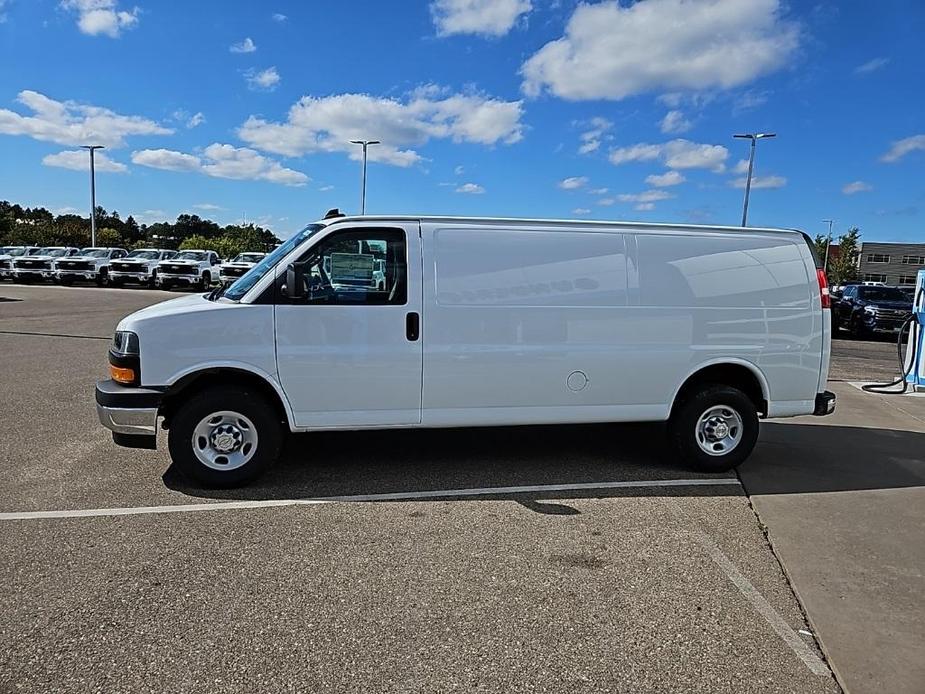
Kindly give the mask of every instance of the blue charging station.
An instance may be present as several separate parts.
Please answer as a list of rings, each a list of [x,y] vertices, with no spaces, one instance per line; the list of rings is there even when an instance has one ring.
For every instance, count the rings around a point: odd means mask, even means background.
[[[925,392],[925,268],[917,272],[914,296],[913,311],[917,319],[909,328],[904,372],[908,386],[916,392]]]

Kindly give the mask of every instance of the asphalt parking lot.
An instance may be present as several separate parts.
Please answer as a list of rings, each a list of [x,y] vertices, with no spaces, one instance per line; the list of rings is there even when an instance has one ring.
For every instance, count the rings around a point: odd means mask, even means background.
[[[758,449],[738,475],[707,476],[690,472],[670,460],[658,426],[596,426],[305,434],[290,439],[282,463],[255,486],[221,493],[194,488],[170,468],[166,452],[118,449],[96,420],[91,384],[104,374],[109,337],[122,315],[171,296],[164,291],[1,285],[0,294],[0,376],[3,389],[0,459],[0,692],[93,691],[228,691],[740,692],[921,691],[925,679],[923,623],[925,555],[925,399],[864,395],[848,382],[891,377],[893,346],[837,340],[832,378],[841,403],[835,416],[764,424]]]

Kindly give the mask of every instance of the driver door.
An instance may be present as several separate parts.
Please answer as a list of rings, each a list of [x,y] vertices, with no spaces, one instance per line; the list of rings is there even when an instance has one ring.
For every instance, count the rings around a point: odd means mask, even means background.
[[[279,267],[276,298],[276,332],[278,377],[294,412],[294,423],[298,428],[365,427],[414,425],[421,422],[423,350],[419,332],[422,296],[419,224],[410,222],[386,226],[360,223],[332,228],[319,238],[299,259],[304,272],[304,297],[290,301],[281,288],[288,267]],[[385,284],[377,282],[376,266],[384,264]]]

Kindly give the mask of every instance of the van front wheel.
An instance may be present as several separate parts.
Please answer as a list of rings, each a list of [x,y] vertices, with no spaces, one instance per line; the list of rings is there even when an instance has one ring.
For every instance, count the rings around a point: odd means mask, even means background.
[[[168,434],[168,447],[172,460],[184,474],[208,487],[232,487],[242,485],[258,476],[277,460],[282,443],[282,427],[274,407],[261,394],[244,389],[229,387],[215,387],[202,392],[185,402],[172,417]]]
[[[676,405],[668,424],[670,440],[675,451],[686,464],[699,471],[715,473],[728,471],[738,466],[750,455],[756,443],[758,435],[758,415],[755,405],[747,395],[736,388],[720,385],[709,385],[687,397]]]

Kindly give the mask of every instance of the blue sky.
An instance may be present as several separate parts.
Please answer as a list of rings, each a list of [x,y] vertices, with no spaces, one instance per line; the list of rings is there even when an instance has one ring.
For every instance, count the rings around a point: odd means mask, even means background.
[[[371,149],[367,212],[562,217],[736,224],[741,218],[744,142],[731,137],[734,132],[776,131],[777,139],[759,143],[749,223],[824,231],[823,219],[836,219],[836,232],[857,224],[866,240],[925,241],[925,55],[925,5],[919,0],[852,3],[757,0],[664,0],[577,2],[570,0],[296,1],[0,0],[0,198],[59,211],[84,211],[89,205],[85,155],[73,151],[88,141],[107,145],[97,176],[99,204],[151,223],[189,211],[227,224],[245,218],[267,224],[283,237],[332,207],[358,212],[359,152],[345,141],[364,137],[384,142]]]

